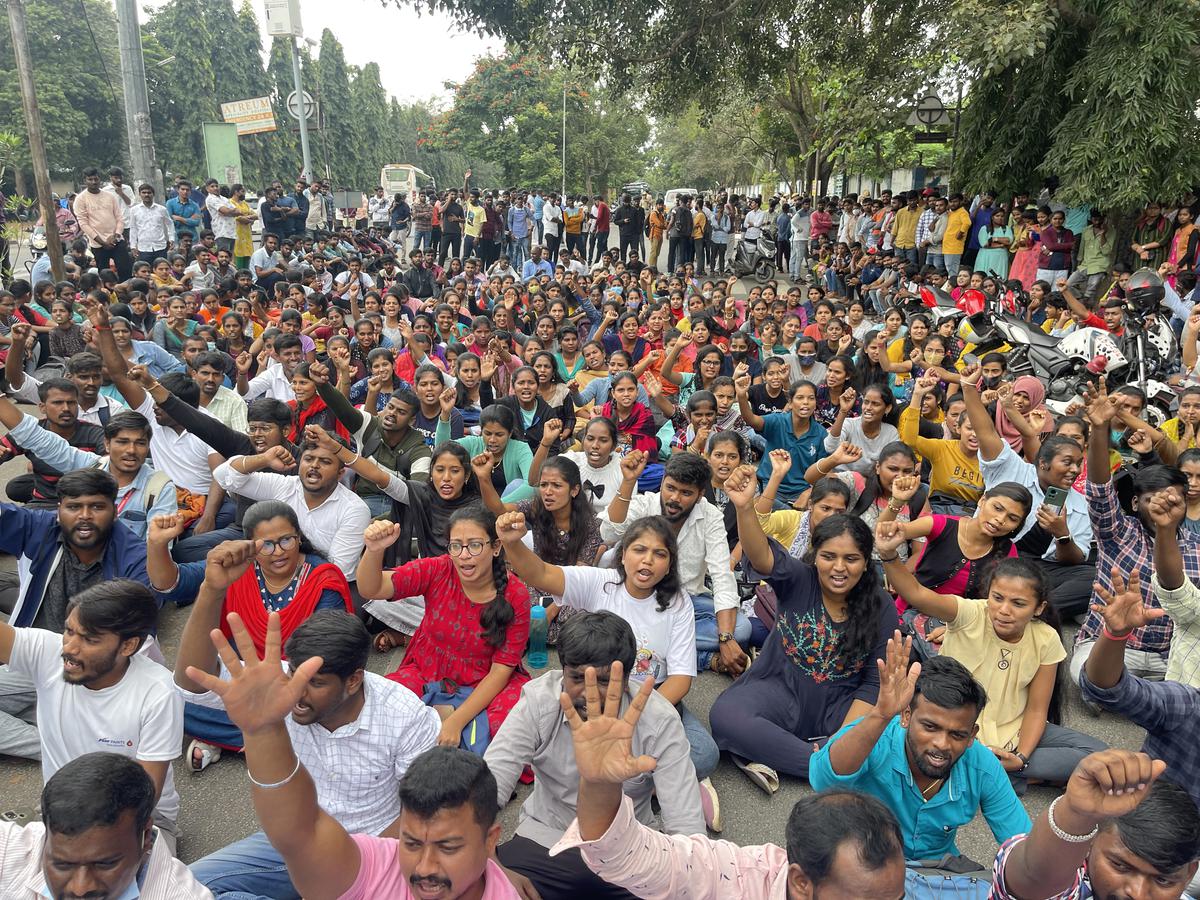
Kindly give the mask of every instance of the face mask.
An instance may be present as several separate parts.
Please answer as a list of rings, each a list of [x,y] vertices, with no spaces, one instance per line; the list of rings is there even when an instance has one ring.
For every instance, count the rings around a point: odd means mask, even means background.
[[[802,366],[810,366],[814,364],[817,358],[815,354],[805,354],[801,355],[798,355],[798,360]]]
[[[997,389],[1002,380],[1001,376],[990,377],[986,376],[981,380],[985,388],[991,390]]]
[[[924,359],[927,364],[932,365],[938,365],[943,359],[945,354],[941,352],[926,351],[924,354]]]

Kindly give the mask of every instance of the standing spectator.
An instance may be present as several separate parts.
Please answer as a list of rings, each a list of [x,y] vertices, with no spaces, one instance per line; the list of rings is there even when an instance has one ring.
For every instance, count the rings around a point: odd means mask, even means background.
[[[190,197],[191,185],[188,181],[182,180],[177,184],[176,196],[168,200],[166,204],[167,210],[175,224],[176,235],[180,236],[186,233],[191,236],[193,241],[197,240],[202,223],[202,217],[199,205]]]
[[[628,249],[636,248],[645,224],[641,208],[632,204],[632,197],[628,192],[621,196],[621,203],[612,215],[612,223],[617,226],[619,233],[619,258],[623,261],[627,260]],[[553,247],[551,255],[553,259]]]
[[[442,267],[449,253],[452,259],[460,257],[465,213],[462,206],[458,201],[458,193],[456,189],[450,189],[441,210],[442,232],[437,264]]]
[[[129,226],[128,230],[129,244],[138,261],[152,263],[156,258],[164,257],[175,238],[175,227],[165,207],[154,202],[154,188],[148,184],[142,184],[138,190],[140,202],[129,209],[128,214]]]
[[[123,213],[124,220],[123,235],[128,241],[129,237],[130,221],[129,214],[135,203],[134,193],[130,187],[124,183],[124,171],[118,167],[114,167],[109,170],[109,182],[103,186],[102,190],[115,196],[118,200]]]
[[[597,263],[608,249],[611,224],[611,209],[601,195],[596,195],[594,199],[593,215],[594,219],[594,224],[588,256],[588,263]]]
[[[653,209],[649,212],[646,228],[650,241],[650,251],[646,261],[651,266],[657,267],[659,263],[663,238],[668,228],[667,216],[664,210],[664,201],[661,197],[656,200]]]
[[[237,241],[237,222],[239,214],[236,204],[224,193],[217,179],[211,178],[205,182],[205,206],[211,220],[216,250],[225,250],[232,255]]]
[[[809,244],[811,232],[811,200],[807,197],[803,197],[798,203],[790,219],[791,248],[789,262],[789,274],[793,282],[798,282],[803,276],[807,269],[807,261]]]
[[[1065,279],[1070,273],[1071,260],[1075,244],[1075,235],[1065,225],[1065,214],[1061,212],[1053,212],[1050,220],[1051,224],[1041,232],[1041,243],[1036,274],[1036,279],[1045,281],[1050,284],[1055,284],[1058,279]],[[1007,273],[997,273],[1003,276]]]
[[[100,172],[93,166],[84,170],[85,190],[76,196],[73,209],[81,229],[88,239],[88,245],[95,259],[97,269],[102,271],[115,264],[119,280],[126,281],[132,276],[132,263],[128,244],[125,238],[124,211],[121,201],[112,193],[100,190]]]

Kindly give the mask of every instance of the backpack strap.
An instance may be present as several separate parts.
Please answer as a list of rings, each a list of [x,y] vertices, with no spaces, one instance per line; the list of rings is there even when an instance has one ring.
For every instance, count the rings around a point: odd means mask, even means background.
[[[144,495],[144,510],[147,512],[152,508],[158,496],[166,485],[170,482],[169,476],[164,472],[156,470],[151,476],[147,483]]]

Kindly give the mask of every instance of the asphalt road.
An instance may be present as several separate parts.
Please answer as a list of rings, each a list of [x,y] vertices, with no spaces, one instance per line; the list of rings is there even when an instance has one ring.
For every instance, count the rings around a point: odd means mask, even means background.
[[[227,756],[202,773],[192,774],[184,763],[182,755],[175,763],[175,781],[182,799],[180,825],[183,833],[177,848],[181,859],[188,863],[252,833],[257,827],[240,757]],[[782,843],[788,814],[796,800],[811,789],[804,782],[783,776],[780,792],[769,798],[758,789],[726,758],[711,778],[719,791],[724,829],[721,837],[739,844]],[[41,786],[40,766],[36,763],[0,757],[0,810],[36,810]],[[1076,688],[1071,688],[1065,724],[1098,737],[1113,746],[1134,749],[1140,747],[1144,732],[1126,721],[1106,714],[1095,720],[1083,711]],[[959,850],[977,861],[989,863],[998,845],[979,817],[959,832]],[[704,722],[713,701],[729,682],[726,677],[706,672],[697,679],[688,697],[688,707]],[[159,634],[168,659],[172,659],[189,610],[170,606],[163,610]],[[1024,799],[1032,817],[1039,814],[1057,793],[1051,789],[1034,787]],[[506,838],[515,829],[519,804],[530,788],[521,786],[517,797],[501,812]],[[369,668],[381,674],[394,669],[403,655],[399,650],[387,655],[373,654]],[[0,486],[25,470],[25,463],[19,459],[0,466]],[[0,567],[11,569],[16,563],[9,557],[0,558]]]

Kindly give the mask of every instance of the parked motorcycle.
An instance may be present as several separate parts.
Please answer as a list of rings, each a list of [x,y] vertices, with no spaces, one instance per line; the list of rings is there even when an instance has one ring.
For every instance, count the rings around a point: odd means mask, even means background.
[[[757,241],[748,241],[744,238],[739,242],[731,264],[734,275],[739,278],[751,275],[760,283],[764,283],[775,278],[777,269],[775,264],[776,244],[775,237],[763,228]]]

